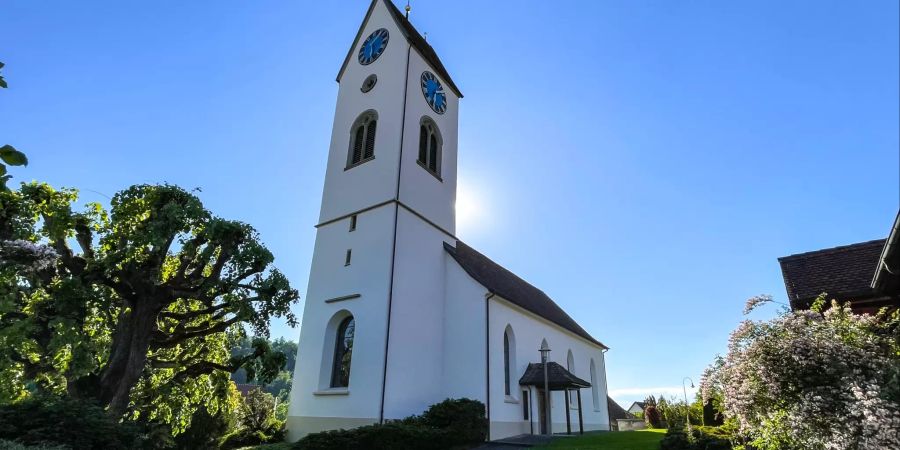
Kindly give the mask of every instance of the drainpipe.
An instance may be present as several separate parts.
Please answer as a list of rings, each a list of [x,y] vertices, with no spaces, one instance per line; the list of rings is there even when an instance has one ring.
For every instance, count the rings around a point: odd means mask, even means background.
[[[490,441],[490,424],[491,420],[490,411],[490,354],[489,350],[490,346],[490,300],[496,295],[490,291],[485,294],[485,315],[486,319],[485,326],[485,344],[486,366],[486,416],[488,421],[487,436],[487,441]]]

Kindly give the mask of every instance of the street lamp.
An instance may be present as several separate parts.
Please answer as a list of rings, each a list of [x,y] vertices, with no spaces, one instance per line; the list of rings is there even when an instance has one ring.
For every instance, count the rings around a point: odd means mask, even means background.
[[[541,355],[541,361],[543,366],[544,384],[544,394],[545,398],[544,402],[545,416],[545,430],[547,435],[552,435],[551,425],[552,423],[551,416],[549,387],[548,372],[549,353],[551,350],[545,340],[544,340],[539,351]]]
[[[686,416],[687,428],[689,435],[692,430],[689,415],[690,417],[690,404],[688,401],[686,393],[686,388],[684,383],[687,379],[691,381],[691,387],[693,388],[695,387],[693,381],[690,377],[686,377],[682,379],[683,385],[683,391],[685,400],[686,410]]]

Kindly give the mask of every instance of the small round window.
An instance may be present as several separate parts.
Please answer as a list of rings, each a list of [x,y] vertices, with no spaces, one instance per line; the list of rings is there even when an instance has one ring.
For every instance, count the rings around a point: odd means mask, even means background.
[[[364,81],[361,87],[361,91],[364,93],[371,91],[377,83],[377,76],[374,74],[370,74]]]

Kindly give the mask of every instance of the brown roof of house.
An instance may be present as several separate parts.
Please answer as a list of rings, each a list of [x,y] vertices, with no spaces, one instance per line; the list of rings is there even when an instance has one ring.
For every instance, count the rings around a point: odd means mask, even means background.
[[[462,242],[458,240],[456,247],[444,242],[444,248],[460,265],[469,275],[491,292],[520,307],[556,324],[561,327],[591,342],[604,348],[609,348],[593,337],[579,325],[548,296],[540,290]]]
[[[547,365],[547,377],[548,385],[550,390],[559,390],[569,388],[582,388],[591,387],[590,383],[579,378],[564,368],[560,364],[550,361]],[[530,363],[519,381],[520,385],[528,385],[544,387],[544,367],[543,363]]]
[[[871,286],[872,279],[885,243],[884,239],[870,241],[782,257],[778,259],[781,267],[786,288],[792,308],[796,309],[809,307],[811,301],[824,292],[831,298],[842,300],[862,300],[873,297],[875,294]]]
[[[608,411],[610,420],[623,419],[633,419],[636,417],[630,413],[623,408],[614,401],[611,397],[607,396]]]

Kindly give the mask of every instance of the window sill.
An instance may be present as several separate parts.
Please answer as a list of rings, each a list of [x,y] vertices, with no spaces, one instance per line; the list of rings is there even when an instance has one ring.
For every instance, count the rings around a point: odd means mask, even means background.
[[[375,158],[376,157],[372,156],[371,157],[363,159],[358,162],[350,164],[347,165],[344,169],[344,171],[346,171],[370,161],[374,160]]]
[[[417,159],[417,164],[421,167],[428,173],[435,177],[438,181],[443,182],[441,176],[437,173],[431,170],[422,162]]]
[[[333,388],[329,389],[314,391],[313,394],[315,396],[332,396],[349,395],[349,389],[345,388]]]
[[[506,395],[504,399],[504,403],[518,404],[520,403],[519,399],[509,395]]]

